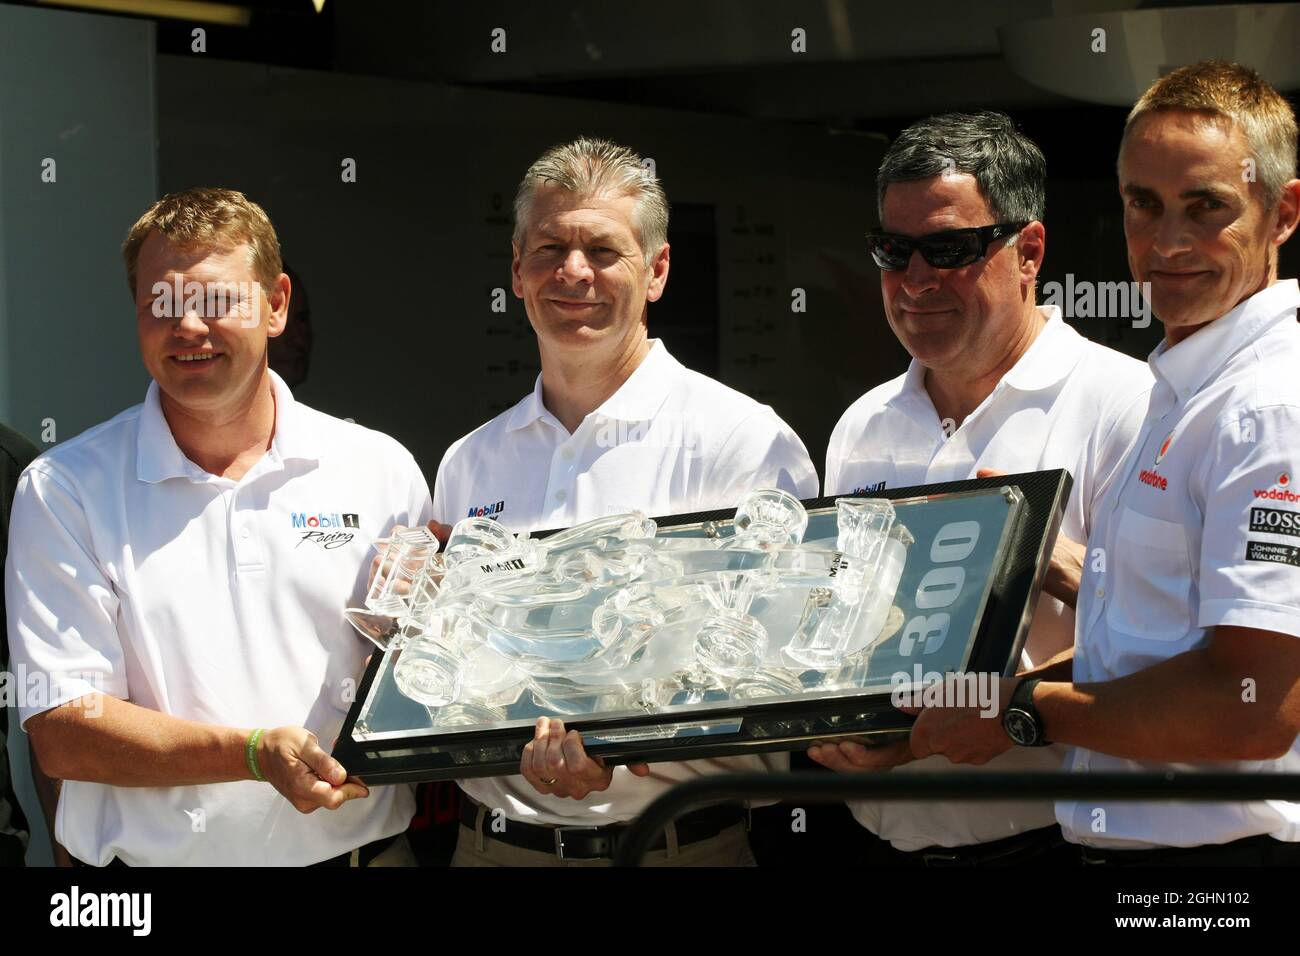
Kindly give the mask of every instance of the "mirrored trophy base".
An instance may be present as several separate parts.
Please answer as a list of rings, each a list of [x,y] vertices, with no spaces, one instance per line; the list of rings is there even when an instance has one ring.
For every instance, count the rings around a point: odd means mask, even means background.
[[[394,584],[371,584],[386,605],[349,609],[346,619],[386,650],[375,655],[335,749],[341,761],[370,782],[511,774],[539,716],[556,716],[583,733],[590,752],[612,761],[681,759],[803,747],[808,740],[839,736],[885,737],[905,733],[911,719],[891,704],[895,694],[945,674],[979,669],[1013,674],[1070,487],[1069,473],[1056,471],[884,491],[866,498],[796,500],[780,492],[757,492],[733,511],[658,518],[621,514],[563,531],[516,538],[497,525],[452,530],[459,551],[430,552],[422,540],[402,542],[385,563],[406,577]]]

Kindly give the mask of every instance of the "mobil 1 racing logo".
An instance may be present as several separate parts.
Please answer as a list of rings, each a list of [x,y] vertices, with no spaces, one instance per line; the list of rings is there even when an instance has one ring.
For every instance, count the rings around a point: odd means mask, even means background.
[[[504,509],[505,504],[504,499],[496,502],[477,506],[470,506],[467,513],[467,517],[484,517],[492,519],[499,519]]]
[[[359,515],[355,513],[322,513],[293,512],[291,516],[292,528],[301,535],[296,548],[307,542],[327,550],[333,550],[344,546],[352,541],[356,532],[360,527]]]

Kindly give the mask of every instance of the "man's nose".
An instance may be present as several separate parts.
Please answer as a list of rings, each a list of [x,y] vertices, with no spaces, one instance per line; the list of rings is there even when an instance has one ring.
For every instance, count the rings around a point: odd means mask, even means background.
[[[593,276],[593,271],[588,260],[581,249],[574,249],[569,251],[557,272],[558,277],[565,281],[574,282],[591,280]]]
[[[183,313],[175,327],[175,334],[181,337],[207,336],[209,330],[207,322],[197,309],[187,308]]]
[[[938,270],[925,261],[919,250],[913,250],[912,254],[902,275],[902,289],[909,297],[915,297],[938,288],[940,284],[940,278]]]
[[[1192,246],[1185,218],[1178,214],[1171,212],[1162,216],[1157,223],[1153,247],[1153,251],[1162,258],[1171,259],[1191,250]]]

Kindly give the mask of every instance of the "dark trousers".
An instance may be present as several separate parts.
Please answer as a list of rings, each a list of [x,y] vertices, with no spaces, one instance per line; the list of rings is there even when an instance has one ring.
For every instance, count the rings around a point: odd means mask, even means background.
[[[1080,865],[1079,847],[1065,841],[1057,824],[994,841],[955,848],[935,846],[913,851],[899,851],[883,840],[873,845],[863,863],[874,866],[896,866],[905,868],[988,867],[1035,867],[1039,868],[1076,867]]]

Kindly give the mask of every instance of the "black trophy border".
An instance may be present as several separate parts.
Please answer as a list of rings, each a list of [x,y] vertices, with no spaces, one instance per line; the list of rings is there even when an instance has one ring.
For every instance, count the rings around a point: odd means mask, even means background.
[[[695,712],[615,717],[577,718],[565,726],[585,733],[676,724],[713,723],[740,718],[740,730],[734,733],[592,744],[587,750],[612,765],[643,761],[671,761],[799,749],[812,740],[854,736],[883,741],[905,736],[914,718],[893,708],[888,692],[799,701],[756,702]],[[1073,480],[1068,470],[1057,469],[872,491],[869,497],[893,500],[982,490],[1007,485],[1018,488],[1025,498],[1006,550],[1007,560],[994,582],[974,645],[968,670],[997,672],[1007,677],[1015,673],[1040,592]],[[378,651],[372,656],[338,737],[332,756],[371,785],[517,774],[522,749],[534,736],[530,726],[362,742],[352,739],[353,728],[387,652]],[[736,510],[732,507],[665,517],[662,527],[731,520]],[[842,494],[803,500],[808,510],[831,507]],[[552,529],[531,535],[542,539],[562,529]],[[997,637],[1010,634],[1010,646],[999,642]]]

